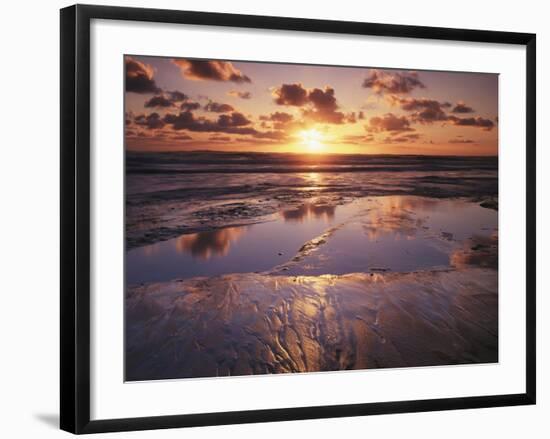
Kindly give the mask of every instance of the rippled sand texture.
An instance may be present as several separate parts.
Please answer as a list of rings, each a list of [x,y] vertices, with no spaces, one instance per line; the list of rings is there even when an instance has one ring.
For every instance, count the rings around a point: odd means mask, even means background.
[[[352,274],[337,276],[277,276],[262,274],[240,274],[143,285],[128,289],[126,299],[126,380],[137,380],[301,372],[493,362],[498,361],[497,277],[496,270],[463,265],[455,270],[408,273]],[[474,246],[462,251],[460,261],[468,264],[466,253],[478,251]]]

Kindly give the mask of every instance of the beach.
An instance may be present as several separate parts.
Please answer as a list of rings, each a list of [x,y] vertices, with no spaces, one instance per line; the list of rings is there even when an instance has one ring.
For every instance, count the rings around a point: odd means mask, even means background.
[[[126,276],[125,309],[126,381],[328,371],[498,362],[498,159],[494,157],[380,156],[218,152],[199,151],[184,153],[126,153]]]

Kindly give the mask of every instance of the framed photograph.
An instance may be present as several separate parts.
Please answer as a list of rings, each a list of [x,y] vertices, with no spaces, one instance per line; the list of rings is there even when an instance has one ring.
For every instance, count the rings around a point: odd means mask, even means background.
[[[535,404],[535,38],[533,34],[179,11],[77,5],[61,10],[61,428],[74,433],[85,433]]]

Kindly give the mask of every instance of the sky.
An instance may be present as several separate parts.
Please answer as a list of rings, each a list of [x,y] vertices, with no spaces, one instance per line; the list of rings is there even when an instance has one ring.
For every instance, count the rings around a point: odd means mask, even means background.
[[[444,155],[498,155],[498,74],[422,71],[361,67],[325,66],[141,56],[125,56],[125,140],[127,149],[133,151],[181,151],[204,150],[269,152]]]

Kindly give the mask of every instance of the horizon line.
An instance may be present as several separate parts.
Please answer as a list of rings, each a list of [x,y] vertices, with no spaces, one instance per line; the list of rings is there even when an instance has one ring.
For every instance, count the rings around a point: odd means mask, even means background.
[[[470,154],[466,155],[454,154],[419,154],[377,153],[373,153],[325,152],[321,153],[309,152],[283,151],[249,151],[251,150],[235,151],[213,150],[207,149],[185,150],[166,150],[154,151],[125,149],[125,153],[141,153],[145,154],[172,153],[196,153],[247,154],[274,154],[320,156],[343,155],[387,156],[398,156],[402,157],[407,156],[411,157],[412,156],[417,157],[421,156],[428,157],[482,157],[486,158],[491,157],[499,157],[499,154],[484,154],[478,155]]]

